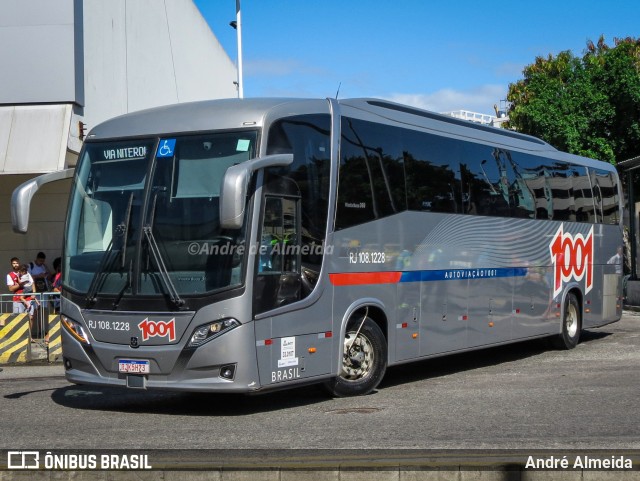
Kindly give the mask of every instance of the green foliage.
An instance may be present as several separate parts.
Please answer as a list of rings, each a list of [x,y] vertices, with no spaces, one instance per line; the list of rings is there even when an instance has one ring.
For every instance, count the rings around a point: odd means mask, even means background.
[[[525,67],[523,72],[524,78],[510,85],[507,100],[511,102],[508,127],[539,137],[561,150],[613,163],[640,155],[640,38],[614,39],[614,47],[609,47],[601,36],[597,44],[589,41],[581,59],[568,51],[560,52],[557,56],[537,57],[534,63]]]

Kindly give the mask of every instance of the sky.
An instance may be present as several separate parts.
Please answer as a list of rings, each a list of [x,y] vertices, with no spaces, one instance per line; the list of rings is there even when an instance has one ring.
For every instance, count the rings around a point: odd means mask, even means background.
[[[494,105],[503,106],[509,84],[522,78],[522,69],[536,58],[569,50],[581,57],[589,39],[595,43],[602,34],[608,44],[613,45],[613,38],[640,37],[640,0],[543,0],[529,1],[475,0],[241,0],[242,40],[244,97],[335,97],[337,93],[340,98],[371,97],[386,99],[438,112],[465,110],[487,114],[494,114]],[[236,0],[193,0],[233,62],[238,58],[236,32],[228,24],[236,15]]]

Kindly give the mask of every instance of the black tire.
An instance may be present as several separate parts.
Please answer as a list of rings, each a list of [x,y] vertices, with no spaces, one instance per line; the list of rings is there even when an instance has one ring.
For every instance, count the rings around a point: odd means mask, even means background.
[[[325,387],[335,396],[342,397],[368,394],[374,390],[380,383],[385,373],[387,364],[387,343],[384,335],[380,328],[371,318],[367,317],[362,324],[362,318],[351,320],[347,327],[345,335],[341,370],[338,376],[325,383]],[[355,337],[361,322],[362,326],[356,339]],[[351,346],[350,353],[346,351]]]
[[[575,294],[569,293],[566,298],[563,311],[562,324],[562,333],[552,338],[552,343],[555,348],[566,350],[575,348],[578,344],[582,327],[582,317],[580,304]]]

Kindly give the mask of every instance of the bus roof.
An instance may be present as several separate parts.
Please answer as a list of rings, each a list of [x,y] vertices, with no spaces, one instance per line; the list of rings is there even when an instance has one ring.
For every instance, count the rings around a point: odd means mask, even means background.
[[[97,140],[204,131],[262,127],[271,119],[287,116],[315,113],[330,113],[329,102],[325,99],[279,98],[252,98],[248,99],[224,99],[190,102],[153,108],[126,114],[106,121],[93,128],[88,136],[88,140]],[[543,152],[545,156],[589,166],[604,168],[603,162],[561,152],[542,140],[535,137],[509,130],[479,124],[437,113],[375,98],[335,99],[340,106],[342,114],[357,115],[365,119],[371,115],[380,121],[428,130],[434,133],[461,138],[473,141],[490,143],[521,150]]]
[[[106,121],[93,128],[87,137],[91,140],[166,134],[171,133],[192,132],[259,127],[263,125],[266,116],[275,110],[289,111],[289,115],[316,112],[329,112],[327,100],[318,99],[256,98],[254,99],[224,99],[189,102],[158,107],[125,114]]]

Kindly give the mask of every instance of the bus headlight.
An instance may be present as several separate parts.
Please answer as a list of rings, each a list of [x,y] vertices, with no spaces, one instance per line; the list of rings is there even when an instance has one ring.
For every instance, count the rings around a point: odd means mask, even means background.
[[[88,335],[85,332],[81,324],[68,318],[67,316],[61,315],[61,323],[72,336],[81,343],[88,345],[90,344]]]
[[[191,336],[189,343],[187,344],[187,348],[192,348],[197,347],[239,326],[241,324],[235,319],[230,318],[213,322],[196,328]]]

